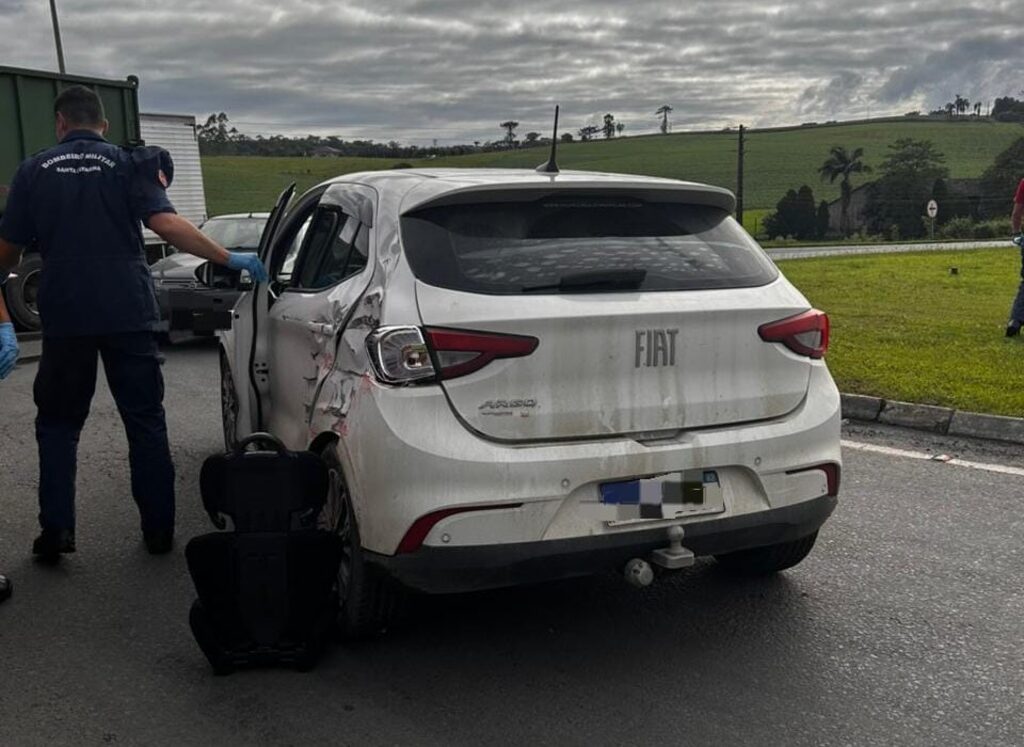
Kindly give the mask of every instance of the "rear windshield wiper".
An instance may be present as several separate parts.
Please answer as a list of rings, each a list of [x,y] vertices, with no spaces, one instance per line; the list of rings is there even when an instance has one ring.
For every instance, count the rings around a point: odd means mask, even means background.
[[[602,270],[573,273],[562,276],[557,283],[523,287],[520,292],[527,293],[548,291],[577,292],[629,290],[640,289],[647,275],[647,271],[643,269],[627,269],[625,270]]]

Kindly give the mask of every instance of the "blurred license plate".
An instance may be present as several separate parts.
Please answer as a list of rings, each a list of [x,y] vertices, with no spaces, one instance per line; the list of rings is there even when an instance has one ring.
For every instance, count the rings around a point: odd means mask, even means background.
[[[610,525],[632,521],[665,519],[725,511],[722,491],[717,472],[713,470],[688,470],[647,478],[618,482],[600,484],[600,502],[604,508],[603,514]]]

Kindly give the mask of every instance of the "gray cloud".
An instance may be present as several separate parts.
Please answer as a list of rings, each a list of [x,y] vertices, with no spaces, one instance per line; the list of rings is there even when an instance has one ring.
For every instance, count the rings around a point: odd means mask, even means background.
[[[1017,92],[1018,43],[1012,37],[1020,21],[1017,1],[967,1],[954,8],[939,0],[900,3],[865,0],[856,6],[836,0],[753,5],[745,0],[693,0],[685,4],[656,0],[560,0],[521,0],[514,5],[494,0],[352,0],[348,2],[256,0],[181,0],[157,6],[140,0],[60,0],[65,51],[72,72],[112,77],[139,74],[144,109],[200,114],[224,110],[245,132],[316,132],[410,142],[460,142],[499,138],[498,123],[510,117],[522,122],[522,131],[547,131],[554,103],[562,104],[564,125],[572,130],[612,112],[635,134],[657,129],[656,107],[671,103],[675,129],[712,129],[743,122],[753,127],[874,115],[938,106],[958,91],[973,101]],[[5,40],[5,64],[53,68],[52,39],[46,3],[0,0],[0,30]]]

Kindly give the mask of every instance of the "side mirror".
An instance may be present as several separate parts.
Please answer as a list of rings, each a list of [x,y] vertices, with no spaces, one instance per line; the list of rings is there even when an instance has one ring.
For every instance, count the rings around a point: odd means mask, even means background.
[[[198,266],[194,272],[195,279],[204,287],[217,290],[250,290],[253,285],[251,279],[247,273],[240,273],[212,262],[207,261]]]
[[[206,287],[213,287],[213,267],[214,267],[213,263],[207,261],[197,266],[194,272],[194,276],[199,284]]]

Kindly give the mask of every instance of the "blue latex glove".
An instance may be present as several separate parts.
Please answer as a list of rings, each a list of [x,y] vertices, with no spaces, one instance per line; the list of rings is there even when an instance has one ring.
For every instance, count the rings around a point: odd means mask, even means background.
[[[237,271],[247,271],[255,283],[267,282],[269,278],[268,272],[256,253],[250,252],[229,252],[227,268]]]
[[[9,323],[0,323],[0,380],[5,379],[14,368],[19,355],[19,350],[13,324]]]

